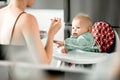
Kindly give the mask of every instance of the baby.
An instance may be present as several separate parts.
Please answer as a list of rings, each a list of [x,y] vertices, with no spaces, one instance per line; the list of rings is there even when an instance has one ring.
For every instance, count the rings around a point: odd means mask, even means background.
[[[54,43],[58,44],[58,47],[64,46],[64,48],[62,48],[61,52],[63,53],[67,53],[69,51],[78,49],[80,50],[92,52],[98,52],[99,50],[100,49],[93,47],[95,46],[95,42],[92,33],[91,35],[92,22],[90,18],[86,15],[82,15],[80,14],[78,15],[73,18],[72,25],[72,29],[71,36],[69,38],[65,39],[65,42],[61,42],[61,41],[54,40]]]

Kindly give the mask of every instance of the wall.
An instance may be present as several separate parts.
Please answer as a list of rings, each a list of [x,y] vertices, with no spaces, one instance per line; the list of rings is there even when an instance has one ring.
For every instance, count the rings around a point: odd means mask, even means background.
[[[63,9],[63,0],[36,0],[34,5],[33,8],[42,9]]]

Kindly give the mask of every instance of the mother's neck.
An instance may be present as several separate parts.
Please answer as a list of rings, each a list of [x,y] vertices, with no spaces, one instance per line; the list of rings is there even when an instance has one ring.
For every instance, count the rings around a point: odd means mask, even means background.
[[[10,4],[8,6],[12,8],[17,8],[22,11],[24,11],[26,8],[26,2],[22,2],[22,0],[11,0]]]

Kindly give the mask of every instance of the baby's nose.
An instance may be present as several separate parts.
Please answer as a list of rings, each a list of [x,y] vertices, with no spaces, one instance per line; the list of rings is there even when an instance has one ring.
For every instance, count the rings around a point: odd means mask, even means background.
[[[75,31],[77,31],[76,27],[74,30]]]

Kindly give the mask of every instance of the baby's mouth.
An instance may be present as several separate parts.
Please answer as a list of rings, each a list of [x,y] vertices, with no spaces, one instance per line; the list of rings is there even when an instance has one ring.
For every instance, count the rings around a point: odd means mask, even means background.
[[[79,35],[77,33],[73,33],[73,36],[76,37]]]

